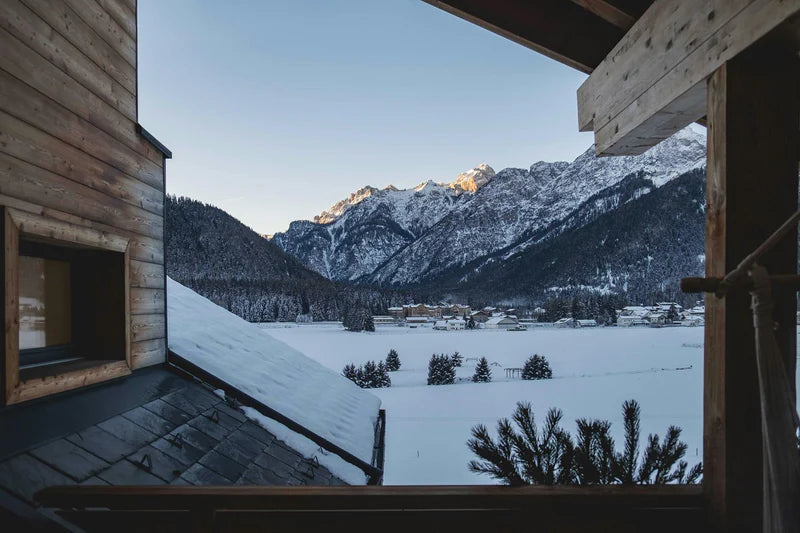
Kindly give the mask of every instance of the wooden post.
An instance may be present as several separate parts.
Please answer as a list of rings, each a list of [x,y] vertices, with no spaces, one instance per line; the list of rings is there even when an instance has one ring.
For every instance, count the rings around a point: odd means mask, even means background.
[[[708,83],[708,131],[706,275],[722,277],[795,211],[798,205],[798,128],[800,84],[800,70],[796,56],[764,47],[753,47],[727,62],[714,73]],[[752,318],[748,293],[738,291],[721,300],[712,295],[706,298],[704,421],[704,487],[712,524],[724,531],[760,531],[762,518],[762,479],[761,428]],[[776,334],[793,383],[795,372],[796,334],[796,297],[794,292],[775,290],[775,319],[780,324]],[[797,233],[795,229],[760,262],[773,274],[797,273]]]

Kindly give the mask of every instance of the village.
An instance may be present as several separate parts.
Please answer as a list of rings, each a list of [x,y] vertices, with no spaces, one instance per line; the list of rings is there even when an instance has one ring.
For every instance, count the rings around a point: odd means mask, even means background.
[[[607,326],[632,327],[696,327],[705,325],[705,307],[703,301],[697,301],[693,307],[687,309],[675,302],[658,302],[653,305],[636,305],[626,306],[616,311],[614,319],[604,321],[593,318],[578,318],[567,316],[551,322],[546,320],[545,308],[539,307],[522,309],[487,306],[474,311],[469,305],[444,303],[436,305],[422,304],[410,304],[388,308],[388,315],[376,315],[372,317],[375,325],[391,325],[415,328],[429,326],[436,330],[446,331],[472,329],[502,329],[510,331],[523,331],[530,327],[552,326],[562,328],[602,327]]]

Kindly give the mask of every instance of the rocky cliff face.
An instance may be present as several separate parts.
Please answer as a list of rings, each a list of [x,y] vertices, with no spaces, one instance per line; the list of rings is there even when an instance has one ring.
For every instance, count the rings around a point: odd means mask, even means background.
[[[401,190],[391,186],[381,189],[369,186],[360,189],[310,221],[294,221],[285,233],[277,233],[273,239],[284,250],[297,257],[309,268],[331,279],[353,281],[367,276],[397,252],[415,241],[435,224],[494,178],[494,171],[487,165],[482,165],[460,175],[451,183],[422,182],[414,188]]]

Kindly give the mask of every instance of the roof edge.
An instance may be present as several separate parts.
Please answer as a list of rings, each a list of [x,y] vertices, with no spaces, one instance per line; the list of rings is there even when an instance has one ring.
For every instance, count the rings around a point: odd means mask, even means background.
[[[162,153],[165,158],[170,159],[173,157],[171,150],[170,150],[143,127],[141,124],[137,123],[136,126],[136,131]]]
[[[307,438],[324,449],[337,455],[347,462],[362,470],[368,478],[368,485],[382,484],[383,469],[361,459],[322,436],[317,434],[304,426],[270,407],[238,388],[212,374],[171,350],[168,350],[168,364],[213,387],[221,389],[228,395],[235,399],[243,405],[253,408],[265,416],[282,424],[291,430]],[[384,442],[385,429],[381,428],[379,435],[381,442],[374,443],[374,448],[378,447],[383,448]],[[374,449],[373,460],[380,458],[377,462],[382,463],[383,457],[383,451]],[[378,416],[381,421],[381,413],[379,412]]]

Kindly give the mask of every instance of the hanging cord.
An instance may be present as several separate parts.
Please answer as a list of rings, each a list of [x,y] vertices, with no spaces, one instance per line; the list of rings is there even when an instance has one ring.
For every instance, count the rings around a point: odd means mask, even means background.
[[[763,531],[771,533],[788,532],[798,533],[798,505],[800,493],[800,456],[798,452],[797,432],[800,422],[796,408],[793,388],[774,333],[772,288],[769,274],[765,268],[757,263],[751,263],[749,273],[755,287],[751,291],[761,412],[763,468]]]
[[[776,324],[773,319],[774,304],[772,294],[773,285],[783,290],[800,291],[800,276],[785,274],[770,276],[768,271],[757,262],[795,227],[800,220],[800,210],[795,213],[723,278],[683,278],[680,287],[686,292],[713,292],[719,298],[724,298],[732,288],[747,288],[751,293],[761,417],[763,476],[763,531],[769,533],[800,533],[800,455],[798,451],[798,429],[800,425],[793,384],[794,376],[790,376],[775,335]]]

